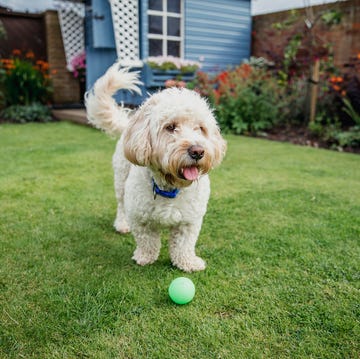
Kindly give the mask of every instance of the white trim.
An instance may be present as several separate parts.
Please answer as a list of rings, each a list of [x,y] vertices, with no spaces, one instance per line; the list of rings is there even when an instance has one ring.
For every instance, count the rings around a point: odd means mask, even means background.
[[[148,11],[148,15],[161,16],[165,13],[165,11],[153,10],[149,9]],[[175,17],[180,18],[182,17],[182,15],[181,13],[177,13],[169,12],[166,11],[166,14],[171,17]]]
[[[180,0],[180,13],[168,12],[167,9],[167,4],[169,0],[162,0],[162,11],[158,10],[148,9],[147,16],[161,16],[162,20],[162,29],[163,33],[159,34],[149,33],[149,29],[147,29],[147,40],[154,39],[158,40],[162,40],[162,46],[163,52],[161,56],[168,56],[167,41],[175,41],[179,42],[180,46],[180,50],[179,57],[183,58],[184,54],[184,30],[185,32],[184,23],[184,0]],[[180,36],[168,35],[167,18],[172,17],[180,19]],[[148,56],[154,56],[149,53]]]

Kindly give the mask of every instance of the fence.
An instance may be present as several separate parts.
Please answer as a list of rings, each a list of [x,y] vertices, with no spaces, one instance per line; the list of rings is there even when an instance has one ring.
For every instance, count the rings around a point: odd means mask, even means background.
[[[347,63],[351,57],[356,56],[360,49],[360,0],[350,0],[312,7],[313,14],[315,18],[326,10],[334,9],[342,14],[342,18],[339,24],[330,26],[320,25],[316,27],[316,35],[319,40],[325,44],[332,44],[334,51],[334,61],[335,65],[341,67]],[[288,42],[291,31],[291,27],[286,28],[279,30],[274,27],[274,24],[283,23],[290,20],[292,16],[292,11],[284,11],[282,12],[260,15],[253,17],[253,26],[252,55],[258,57],[264,57],[270,59],[274,57],[283,56],[284,48]],[[304,23],[306,17],[306,9],[298,9],[296,15],[299,21]]]

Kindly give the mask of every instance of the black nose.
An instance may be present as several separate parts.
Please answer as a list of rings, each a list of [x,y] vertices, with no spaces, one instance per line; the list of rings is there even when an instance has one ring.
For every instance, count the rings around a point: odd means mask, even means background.
[[[203,147],[199,145],[192,145],[188,150],[188,152],[191,158],[195,159],[197,161],[201,159],[204,155],[204,151],[205,152]]]

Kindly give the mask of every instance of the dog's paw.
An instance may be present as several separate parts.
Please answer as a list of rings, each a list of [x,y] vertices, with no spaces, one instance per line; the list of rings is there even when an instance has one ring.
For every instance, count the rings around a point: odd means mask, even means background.
[[[176,260],[172,260],[173,265],[186,272],[192,272],[204,270],[206,267],[206,262],[201,258],[197,256],[191,256],[193,257],[189,257],[177,258]]]
[[[133,255],[132,259],[139,265],[143,266],[154,263],[157,259],[158,258],[158,254],[154,254],[145,252],[139,249],[136,249]]]
[[[126,221],[121,221],[115,220],[114,225],[115,230],[120,233],[125,234],[130,232],[130,228]]]

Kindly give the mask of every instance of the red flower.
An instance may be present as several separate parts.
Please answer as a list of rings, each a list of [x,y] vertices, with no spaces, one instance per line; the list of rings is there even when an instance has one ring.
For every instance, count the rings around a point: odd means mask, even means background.
[[[217,79],[220,83],[224,83],[228,82],[229,77],[229,73],[226,71],[221,72],[217,77]]]

